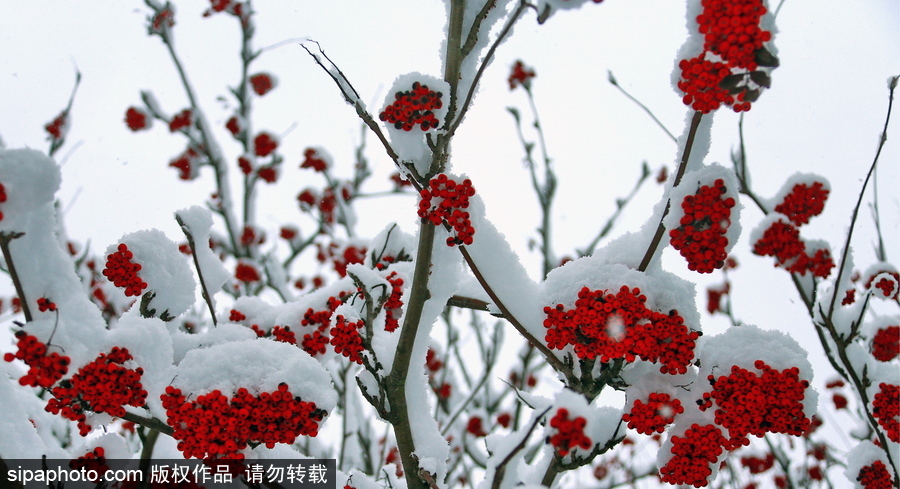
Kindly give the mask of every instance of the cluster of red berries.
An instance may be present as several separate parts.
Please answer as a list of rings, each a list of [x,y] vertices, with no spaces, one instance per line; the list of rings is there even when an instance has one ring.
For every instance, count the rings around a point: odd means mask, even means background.
[[[321,249],[318,258],[323,263],[330,260],[335,270],[339,276],[344,277],[347,275],[347,266],[351,264],[358,264],[364,262],[367,249],[364,247],[359,247],[352,245],[348,245],[341,251],[338,250],[339,246],[334,242],[326,249]]]
[[[683,59],[678,63],[681,70],[681,78],[677,84],[678,88],[685,93],[683,97],[683,103],[705,114],[717,109],[723,104],[732,105],[735,100],[728,90],[720,87],[721,82],[732,72],[727,65],[723,63],[706,60],[705,55],[701,55],[689,60]],[[739,106],[743,111],[743,104]]]
[[[364,349],[363,342],[360,332],[364,325],[364,321],[360,320],[353,322],[346,320],[343,315],[339,315],[335,318],[335,322],[330,331],[331,338],[330,343],[334,348],[334,351],[341,354],[346,357],[351,361],[359,364],[363,364],[361,354]]]
[[[161,35],[175,24],[174,17],[174,11],[170,8],[167,7],[157,11],[151,20],[149,27],[151,34],[159,34]]]
[[[37,304],[40,312],[54,311],[58,310],[56,304],[47,298],[43,297],[38,299],[37,300]]]
[[[897,296],[896,295],[897,280],[891,280],[887,278],[882,278],[876,284],[875,282],[874,288],[879,289],[881,292],[882,297],[888,298]]]
[[[271,338],[276,341],[297,345],[296,334],[291,330],[289,326],[274,326],[268,333],[263,331],[258,325],[254,324],[250,327],[256,334],[260,338],[266,337]]]
[[[147,112],[136,107],[132,106],[126,110],[125,121],[128,128],[132,131],[137,131],[150,128],[152,120]]]
[[[896,443],[900,443],[900,386],[884,383],[879,384],[880,391],[876,393],[872,402],[872,414],[887,434],[889,439]]]
[[[550,421],[550,426],[556,430],[556,431],[547,441],[556,448],[557,453],[563,457],[576,448],[580,448],[584,450],[590,450],[593,446],[592,440],[584,434],[584,428],[587,422],[586,418],[578,416],[573,419],[569,419],[569,413],[567,409],[563,408],[559,408],[554,416]]]
[[[871,351],[872,355],[878,360],[884,362],[890,361],[900,355],[900,326],[894,325],[877,330],[872,340]]]
[[[730,283],[726,281],[719,287],[712,286],[707,288],[707,312],[712,315],[720,311],[724,312],[722,304],[722,299],[729,295],[730,289]]]
[[[467,424],[466,431],[476,437],[485,437],[488,433],[484,430],[482,418],[478,416],[474,416],[469,419]]]
[[[745,456],[740,458],[740,462],[743,467],[747,468],[751,474],[758,474],[766,471],[773,467],[775,459],[774,455],[770,452],[763,458],[752,456]]]
[[[318,434],[319,423],[326,413],[316,408],[315,403],[302,401],[299,396],[294,396],[286,383],[281,383],[274,392],[263,392],[253,397],[246,388],[240,388],[230,399],[219,390],[214,390],[189,402],[179,389],[169,385],[161,396],[163,406],[166,410],[168,425],[174,429],[173,436],[178,442],[178,448],[186,458],[211,459],[231,459],[242,460],[245,456],[240,452],[252,442],[264,443],[267,448],[273,448],[276,443],[293,443],[298,435],[314,436]]]
[[[191,109],[184,109],[179,113],[172,117],[171,121],[169,122],[169,126],[170,132],[175,132],[175,131],[189,127],[192,123],[192,113]]]
[[[726,248],[729,242],[725,235],[730,225],[731,209],[737,204],[732,197],[722,198],[727,191],[723,179],[716,179],[712,186],[704,185],[699,188],[696,194],[686,196],[681,204],[684,214],[680,221],[679,227],[669,232],[670,242],[688,262],[688,269],[702,273],[709,273],[724,266],[727,255]]]
[[[126,413],[124,405],[140,407],[145,405],[148,394],[140,382],[143,372],[143,368],[129,369],[122,364],[134,359],[126,348],[115,347],[107,354],[101,354],[94,360],[81,368],[72,378],[61,381],[51,392],[54,397],[49,400],[45,409],[53,414],[59,414],[64,418],[76,421],[81,435],[86,436],[92,429],[86,422],[86,412],[105,413],[115,417],[123,417]]]
[[[763,44],[771,39],[771,33],[763,30],[759,27],[761,17],[768,11],[761,0],[702,0],[703,11],[696,19],[699,25],[699,32],[704,35],[704,49],[718,55],[731,66],[753,70],[757,69],[756,52],[763,48]]]
[[[766,9],[762,0],[702,0],[703,11],[697,17],[699,33],[704,35],[703,51],[694,58],[680,60],[679,67],[682,72],[678,86],[685,94],[683,102],[696,110],[705,113],[718,109],[723,103],[730,106],[737,112],[747,111],[759,95],[759,88],[750,89],[749,80],[761,87],[769,87],[769,75],[763,71],[755,71],[760,66],[777,66],[777,59],[766,50],[763,44],[771,40],[771,33],[760,28],[760,20]]]
[[[54,143],[58,143],[63,139],[68,128],[68,114],[67,110],[64,110],[49,123],[45,125],[45,130],[47,131],[49,140]]]
[[[239,261],[236,266],[234,277],[239,281],[245,283],[252,283],[259,282],[261,278],[259,271],[253,264],[243,261]]]
[[[791,223],[785,222],[779,218],[773,222],[764,232],[762,237],[753,244],[753,253],[762,256],[772,256],[776,258],[775,267],[780,266],[792,273],[803,275],[809,272],[816,277],[824,278],[828,276],[835,265],[828,248],[817,248],[811,256],[807,250],[807,243],[799,237],[799,229]]]
[[[707,479],[712,473],[711,464],[715,463],[723,452],[723,446],[725,439],[718,428],[714,425],[700,425],[695,423],[686,431],[682,437],[672,436],[671,440],[672,444],[671,452],[674,456],[660,470],[660,480],[670,484],[684,484],[696,487],[703,487],[707,485]]]
[[[394,332],[399,326],[399,321],[398,317],[400,313],[400,309],[403,305],[402,299],[403,291],[402,287],[404,283],[403,279],[397,275],[397,272],[391,272],[386,278],[391,286],[391,294],[385,302],[383,307],[385,311],[385,330],[389,332]]]
[[[884,463],[880,460],[876,460],[870,465],[865,466],[860,470],[856,479],[864,489],[891,489],[894,485],[891,476]]]
[[[265,157],[273,153],[278,148],[278,141],[276,137],[266,132],[261,132],[254,138],[254,142],[253,146],[255,155],[259,157]]]
[[[517,60],[512,67],[511,73],[508,79],[510,90],[514,89],[519,85],[523,86],[526,90],[530,89],[531,79],[537,75],[534,70],[525,66],[521,60]]]
[[[196,149],[192,147],[188,147],[184,152],[170,162],[168,166],[179,170],[179,178],[183,180],[191,180],[197,177],[197,167],[196,163],[200,155]]]
[[[109,466],[106,464],[105,451],[103,447],[96,447],[91,451],[69,462],[69,468],[79,471],[83,469],[90,475],[92,470],[97,476],[97,480],[92,480],[89,482],[98,482],[100,478],[100,474],[104,474],[109,470]]]
[[[117,287],[121,287],[125,289],[125,296],[137,296],[141,294],[143,290],[147,288],[148,284],[139,277],[138,273],[142,268],[140,264],[132,262],[133,254],[123,242],[118,245],[117,251],[108,255],[106,265],[102,273],[110,281]]]
[[[429,220],[433,225],[439,225],[445,220],[455,230],[456,235],[447,239],[447,246],[453,246],[459,244],[472,245],[475,230],[471,224],[469,213],[462,210],[469,207],[469,198],[475,194],[471,180],[465,179],[458,184],[444,174],[440,174],[429,182],[429,187],[421,190],[418,214],[420,218]],[[432,199],[440,199],[440,201],[433,204]]]
[[[274,77],[267,73],[258,73],[248,77],[253,91],[258,95],[263,96],[274,88],[276,84]]]
[[[66,374],[71,359],[54,352],[47,353],[48,347],[34,336],[28,334],[20,330],[15,333],[17,340],[17,350],[15,354],[8,352],[4,354],[4,360],[9,363],[17,359],[21,360],[30,368],[19,380],[20,385],[27,386],[49,388]]]
[[[301,163],[300,168],[310,168],[317,172],[324,172],[328,167],[328,162],[324,159],[320,157],[318,151],[313,148],[307,148],[304,152],[304,161]]]
[[[395,101],[381,112],[379,116],[380,120],[392,124],[395,128],[410,131],[417,126],[423,131],[438,127],[440,122],[435,116],[434,111],[442,107],[442,92],[435,92],[419,82],[414,82],[411,90],[395,92]]]
[[[724,447],[730,450],[749,444],[748,434],[763,437],[766,432],[787,434],[797,436],[803,435],[812,421],[804,415],[802,402],[809,384],[807,380],[799,380],[799,370],[795,367],[779,372],[758,359],[753,365],[761,374],[733,365],[730,374],[717,377],[710,375],[708,379],[714,389],[710,392],[703,394],[703,400],[699,401],[701,410],[706,410],[715,405],[715,423],[726,429],[730,438],[723,443]]]
[[[674,420],[675,416],[684,412],[684,408],[679,400],[672,398],[669,394],[661,393],[650,393],[646,404],[640,399],[635,400],[630,412],[623,414],[623,421],[627,423],[629,428],[646,435],[651,435],[655,433],[662,433],[667,425],[671,424]]]
[[[571,344],[579,358],[589,359],[599,357],[601,362],[608,362],[612,359],[623,358],[628,362],[633,362],[636,357],[661,364],[660,371],[664,373],[685,373],[694,355],[695,340],[700,336],[697,332],[691,331],[684,325],[682,317],[674,310],[667,314],[650,310],[645,306],[646,298],[639,289],[622,286],[616,294],[603,290],[592,291],[586,286],[579,292],[574,309],[567,310],[563,304],[543,308],[547,317],[542,324],[548,329],[545,339],[550,349],[561,349]]]
[[[308,308],[301,321],[301,325],[306,326],[311,326],[318,325],[312,333],[305,334],[301,342],[301,346],[309,355],[324,354],[327,350],[329,343],[328,331],[330,327],[331,320],[334,310],[343,302],[339,299],[333,296],[328,298],[327,303],[327,310],[316,311],[312,308]]]
[[[810,218],[821,214],[830,192],[822,182],[814,181],[811,186],[804,183],[799,183],[793,186],[792,190],[774,209],[774,211],[783,214],[796,226],[800,226],[808,223]]]

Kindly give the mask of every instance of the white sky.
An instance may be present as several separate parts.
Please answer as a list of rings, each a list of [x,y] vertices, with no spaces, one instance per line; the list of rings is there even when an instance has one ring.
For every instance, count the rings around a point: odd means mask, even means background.
[[[524,93],[507,90],[508,67],[519,57],[537,70],[534,91],[560,182],[555,217],[556,249],[561,255],[586,244],[613,211],[615,198],[627,194],[645,159],[654,170],[677,159],[674,145],[651,120],[605,81],[610,69],[624,87],[650,107],[675,135],[681,133],[686,109],[669,83],[675,54],[685,38],[684,3],[667,0],[611,0],[558,14],[539,27],[531,13],[519,24],[512,39],[501,47],[453,147],[453,171],[469,174],[487,203],[489,216],[535,272],[539,259],[525,247],[540,219],[507,106],[518,106],[527,122],[529,114]],[[24,2],[5,0],[0,20],[0,134],[7,147],[47,148],[43,127],[67,104],[76,65],[84,77],[73,107],[68,143],[59,154],[64,163],[61,196],[70,235],[100,251],[127,232],[156,226],[178,241],[182,238],[172,217],[174,211],[202,202],[213,188],[208,168],[196,182],[184,184],[166,164],[185,148],[183,139],[157,123],[150,132],[130,133],[122,122],[127,106],[140,104],[139,90],[151,89],[165,110],[173,114],[186,106],[186,98],[160,40],[146,36],[144,3],[137,1]],[[747,115],[745,126],[749,163],[757,192],[766,198],[776,192],[786,177],[797,171],[821,173],[831,180],[833,192],[823,215],[801,230],[804,237],[827,239],[838,254],[860,185],[874,154],[886,112],[888,76],[900,74],[900,7],[896,0],[843,1],[833,0],[786,0],[778,18],[779,34],[774,38],[782,65],[772,73],[773,85]],[[376,113],[394,77],[412,70],[439,75],[444,8],[439,0],[364,1],[360,0],[298,1],[257,1],[257,48],[307,36],[318,41]],[[255,102],[254,128],[285,134],[281,144],[288,159],[278,187],[262,186],[266,198],[259,222],[273,231],[284,222],[303,221],[294,197],[304,186],[321,186],[318,175],[297,169],[305,146],[325,146],[335,157],[339,175],[348,176],[360,130],[355,114],[342,101],[334,84],[294,42],[261,55],[252,71],[272,71],[281,81],[276,90]],[[217,101],[238,78],[238,27],[230,16],[200,17],[208,3],[182,1],[177,4],[175,35],[177,46],[209,120],[220,128],[230,114],[231,101]],[[748,202],[743,218],[744,234],[735,249],[743,266],[734,275],[736,316],[763,327],[788,330],[815,355],[821,350],[785,272],[771,267],[771,260],[749,255],[748,233],[762,217]],[[887,249],[896,264],[900,247],[900,175],[900,129],[895,118],[879,167],[879,198]],[[378,204],[362,204],[360,235],[371,236],[395,219],[411,232],[415,211],[413,198],[389,198]],[[728,153],[737,143],[737,115],[721,110],[713,129],[713,144],[708,160],[729,164]],[[616,230],[637,230],[662,190],[649,181]],[[378,172],[366,190],[388,190],[389,161],[373,136],[368,138],[368,156]],[[864,208],[856,241],[856,266],[863,268],[872,262],[872,224]],[[233,159],[239,150],[222,129],[220,143]],[[670,249],[666,257],[669,270],[684,270],[684,263]],[[723,326],[723,321],[704,317],[705,330]],[[719,281],[719,274],[692,278],[702,284]],[[700,285],[698,309],[705,309],[705,288]]]

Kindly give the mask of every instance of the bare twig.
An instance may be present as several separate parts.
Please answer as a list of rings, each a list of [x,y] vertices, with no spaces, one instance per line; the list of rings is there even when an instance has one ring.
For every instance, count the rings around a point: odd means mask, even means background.
[[[609,83],[616,87],[619,91],[645,111],[653,120],[667,135],[673,142],[677,142],[677,138],[665,126],[646,105],[633,96],[622,87],[618,83],[612,72],[608,70],[608,79]]]
[[[673,188],[678,186],[686,170],[696,133],[703,114],[699,111],[695,111],[692,120],[680,163],[673,183]],[[663,222],[670,208],[671,201],[668,201],[661,217],[655,234],[639,266],[639,271],[646,271],[658,247],[665,232],[665,227]]]

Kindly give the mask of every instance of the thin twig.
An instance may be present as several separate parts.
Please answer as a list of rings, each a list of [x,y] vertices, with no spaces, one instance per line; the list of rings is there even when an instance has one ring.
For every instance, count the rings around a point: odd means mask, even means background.
[[[24,233],[16,232],[9,233],[5,232],[0,232],[0,248],[7,265],[7,271],[11,278],[15,287],[26,322],[30,322],[32,318],[27,297],[25,295],[21,280],[18,274],[13,261],[9,246],[11,241],[24,236]]]
[[[200,265],[196,245],[192,234],[189,228],[180,216],[176,214],[175,218],[177,222],[186,236],[193,260],[197,272],[201,287],[201,294],[205,301],[209,309],[214,327],[217,326],[217,318],[211,295],[204,280],[202,268]]]
[[[678,186],[686,170],[697,130],[703,114],[699,111],[695,111],[691,123],[688,135],[681,160],[673,183],[673,188]],[[642,260],[638,269],[640,271],[646,271],[658,247],[665,232],[665,227],[663,223],[671,205],[671,201],[668,201],[660,219],[656,232]]]
[[[891,115],[894,97],[894,92],[899,77],[893,77],[893,81],[889,87],[889,100],[887,112],[883,128],[876,153],[859,193],[857,202],[852,213],[850,225],[845,242],[841,258],[837,277],[835,281],[835,288],[841,284],[842,278],[845,271],[845,264],[849,254],[850,244],[857,219],[867,185],[875,170],[879,158],[883,148],[887,140],[887,131]],[[834,289],[829,306],[827,316],[829,322],[832,320],[835,308],[838,291]]]
[[[609,83],[616,87],[619,91],[645,111],[653,120],[668,136],[673,142],[677,142],[676,136],[670,131],[665,126],[646,105],[633,96],[622,87],[618,83],[612,72],[608,70],[608,79]]]

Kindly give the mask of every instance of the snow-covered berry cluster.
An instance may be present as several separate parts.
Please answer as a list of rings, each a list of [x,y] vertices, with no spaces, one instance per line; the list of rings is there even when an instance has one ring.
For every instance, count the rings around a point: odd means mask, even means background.
[[[865,289],[871,291],[875,297],[887,300],[897,300],[898,296],[898,289],[900,289],[900,274],[892,265],[885,263],[881,263],[874,266],[867,271],[867,279],[864,285]]]
[[[872,414],[887,434],[889,439],[896,443],[900,443],[900,386],[889,384],[883,382],[879,384],[879,391],[875,395],[872,402]]]
[[[784,215],[796,226],[800,226],[808,223],[810,218],[819,215],[823,211],[825,203],[831,190],[821,181],[815,181],[810,184],[804,183],[798,183],[794,185],[790,193],[784,197],[780,203],[774,209],[774,211]]]
[[[810,425],[810,419],[806,417],[802,402],[809,385],[808,381],[799,379],[799,370],[795,367],[778,372],[760,359],[753,364],[758,373],[734,365],[728,375],[708,376],[713,390],[704,394],[699,408],[704,411],[715,405],[715,423],[726,429],[729,437],[722,446],[730,450],[749,444],[748,435],[763,436],[768,432],[801,436]]]
[[[471,245],[475,231],[469,218],[469,213],[463,210],[469,207],[469,198],[475,194],[471,180],[465,179],[458,183],[444,174],[440,174],[429,182],[429,187],[421,190],[418,214],[420,218],[429,220],[433,225],[439,225],[445,220],[455,230],[455,235],[447,239],[447,245],[452,246],[460,244]]]
[[[778,66],[777,60],[763,45],[772,39],[772,33],[760,28],[761,18],[767,11],[763,0],[702,0],[702,11],[696,18],[699,34],[703,36],[703,51],[693,58],[680,60],[681,77],[676,86],[684,93],[683,102],[696,110],[705,113],[718,109],[722,104],[730,106],[737,112],[747,111],[758,97],[762,87],[768,87],[770,83],[768,73],[757,68]]]
[[[894,485],[890,474],[884,463],[880,460],[876,460],[870,465],[865,466],[861,468],[856,479],[865,489],[890,489]]]
[[[192,109],[184,109],[179,113],[175,115],[171,118],[169,122],[169,126],[170,132],[174,132],[190,127],[193,123]]]
[[[265,157],[270,155],[277,149],[279,142],[277,137],[267,132],[263,131],[258,134],[253,140],[254,154],[259,157]]]
[[[141,384],[143,369],[139,367],[132,369],[125,367],[125,363],[134,359],[127,348],[113,347],[109,354],[101,354],[94,360],[81,368],[72,378],[61,381],[51,392],[54,397],[49,400],[46,407],[47,411],[77,422],[80,433],[83,437],[93,429],[86,423],[86,412],[105,413],[115,417],[125,416],[125,405],[140,407],[145,405],[148,394]]]
[[[695,423],[681,436],[672,436],[670,440],[672,444],[671,452],[673,456],[660,470],[660,480],[672,484],[688,484],[697,487],[703,487],[707,485],[707,480],[712,472],[711,465],[715,463],[724,451],[723,445],[725,440],[720,430],[714,425],[700,425]]]
[[[556,431],[549,437],[548,442],[555,447],[558,454],[564,457],[570,452],[578,448],[585,450],[590,450],[593,445],[592,440],[584,434],[584,429],[588,420],[580,416],[570,419],[569,412],[566,408],[559,408],[554,416],[550,421],[550,427]]]
[[[577,357],[585,359],[600,358],[600,362],[608,362],[613,359],[622,358],[631,363],[638,357],[644,360],[661,364],[660,371],[664,373],[684,373],[694,356],[695,340],[700,336],[685,325],[675,309],[666,314],[648,309],[645,304],[647,299],[639,289],[622,286],[617,293],[611,293],[606,290],[591,290],[586,286],[579,292],[574,309],[568,309],[562,304],[543,308],[546,318],[543,323],[548,330],[545,339],[550,349],[562,349],[569,345],[573,345]]]
[[[8,352],[4,354],[4,361],[11,362],[17,359],[22,361],[30,368],[18,381],[20,385],[27,386],[49,388],[67,373],[70,362],[70,358],[55,352],[48,352],[48,346],[38,340],[35,336],[29,335],[24,331],[20,330],[15,333],[17,340],[17,350],[15,354]]]
[[[275,77],[271,73],[262,72],[250,76],[249,81],[252,89],[257,95],[262,96],[274,89],[277,84]]]
[[[139,296],[149,285],[141,279],[138,274],[142,267],[139,263],[132,262],[133,254],[125,243],[119,243],[117,251],[108,255],[106,265],[102,272],[114,285],[125,289],[125,296]]]
[[[734,104],[734,98],[726,89],[719,87],[724,78],[730,75],[731,71],[725,63],[716,62],[705,59],[705,54],[689,59],[683,59],[678,63],[681,70],[681,78],[676,86],[684,93],[683,102],[695,110],[707,113],[717,109],[724,103],[728,105]]]
[[[136,131],[148,129],[152,126],[152,117],[146,110],[132,106],[126,110],[125,118],[125,122],[128,128],[132,131]]]
[[[320,151],[314,148],[307,148],[304,152],[304,159],[299,168],[310,168],[317,172],[323,172],[330,166],[327,158],[320,154]]]
[[[253,442],[258,442],[272,449],[276,443],[293,443],[299,435],[314,436],[318,434],[319,423],[326,414],[312,402],[306,402],[291,393],[286,383],[281,383],[275,391],[252,395],[246,388],[239,388],[230,399],[219,390],[214,390],[190,402],[178,387],[168,386],[161,397],[168,419],[167,424],[174,429],[173,438],[179,440],[177,446],[186,458],[211,459],[244,459],[244,454],[239,452]]]
[[[761,256],[772,256],[776,258],[775,266],[780,266],[792,273],[803,275],[809,272],[816,277],[825,278],[830,274],[835,265],[829,249],[824,243],[808,242],[800,237],[800,226],[808,223],[809,219],[821,213],[829,193],[827,186],[820,181],[814,181],[810,184],[804,183],[794,184],[790,192],[786,194],[774,208],[775,209],[754,233],[753,253]]]
[[[179,172],[179,178],[182,180],[191,180],[197,177],[198,175],[199,160],[200,154],[196,148],[192,147],[189,147],[177,157],[170,161],[169,166],[178,170]]]
[[[681,204],[684,213],[678,228],[670,230],[670,243],[688,262],[688,269],[702,273],[709,273],[724,266],[727,255],[728,240],[726,234],[730,225],[731,210],[736,204],[735,199],[723,196],[727,192],[724,179],[716,179],[712,186],[702,185],[695,194],[686,196]]]
[[[763,48],[764,43],[772,39],[771,32],[760,29],[760,20],[767,10],[762,0],[702,0],[703,10],[696,20],[699,25],[699,32],[704,35],[704,49],[720,56],[729,66],[753,70],[757,68],[756,52]]]
[[[630,412],[623,414],[623,421],[627,423],[629,428],[646,435],[652,435],[656,433],[662,433],[667,425],[673,423],[675,416],[684,412],[684,408],[678,399],[672,398],[669,394],[661,393],[650,393],[645,404],[641,399],[636,399],[632,406]]]
[[[435,116],[434,111],[441,108],[443,104],[442,100],[443,94],[430,89],[429,87],[418,82],[413,82],[411,90],[395,92],[395,101],[386,107],[379,115],[380,120],[392,124],[395,128],[410,131],[415,127],[419,127],[423,132],[437,127],[441,123]]]
[[[888,362],[900,355],[900,325],[892,325],[878,330],[873,337],[871,347],[871,354],[878,360],[884,362]]]

